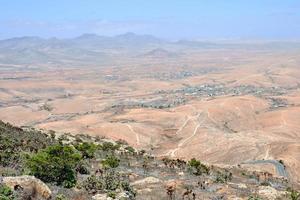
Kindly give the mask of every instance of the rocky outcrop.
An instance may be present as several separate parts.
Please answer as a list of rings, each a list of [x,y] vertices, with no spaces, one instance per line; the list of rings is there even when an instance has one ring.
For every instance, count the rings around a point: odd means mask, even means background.
[[[17,190],[26,193],[26,195],[31,197],[31,199],[42,200],[47,200],[51,198],[51,191],[47,185],[40,180],[36,178],[33,176],[19,176],[15,177],[3,177],[3,178],[2,182],[13,190]]]

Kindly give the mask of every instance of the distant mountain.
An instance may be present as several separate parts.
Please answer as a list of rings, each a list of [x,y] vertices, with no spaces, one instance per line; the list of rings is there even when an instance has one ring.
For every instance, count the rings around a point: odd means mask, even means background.
[[[176,42],[177,45],[190,47],[201,48],[217,48],[215,47],[220,46],[220,44],[217,45],[217,44],[210,42],[197,41],[185,40],[180,40]]]
[[[168,51],[162,48],[157,48],[155,49],[154,49],[142,55],[142,57],[160,58],[173,58],[179,55],[178,54],[178,53]]]
[[[114,39],[118,41],[127,42],[138,43],[142,44],[142,43],[146,44],[144,43],[163,43],[164,41],[151,35],[139,35],[132,33],[129,32],[124,34],[115,36]]]
[[[190,48],[212,49],[218,49],[222,48],[229,49],[251,49],[268,50],[273,49],[271,50],[290,49],[299,49],[300,47],[300,42],[282,41],[260,41],[262,42],[255,41],[251,42],[247,41],[222,41],[216,42],[204,41],[184,40],[180,40],[174,43],[177,45],[182,46]]]
[[[78,37],[71,39],[59,39],[55,38],[45,39],[37,37],[23,37],[4,40],[0,40],[0,63],[28,64],[49,63],[54,63],[61,64],[66,63],[81,62],[85,63],[94,62],[94,63],[105,62],[111,59],[111,56],[114,56],[119,53],[125,53],[121,51],[131,52],[146,48],[152,48],[166,43],[167,42],[150,35],[139,35],[132,33],[125,33],[127,34],[118,35],[113,37],[101,36],[94,34],[84,34]]]
[[[300,43],[294,42],[278,42],[256,43],[219,43],[196,41],[181,40],[176,42],[169,42],[150,35],[139,35],[132,33],[126,33],[112,37],[101,36],[94,34],[84,34],[78,37],[70,39],[61,39],[53,38],[45,39],[38,37],[22,37],[3,40],[0,40],[0,64],[22,64],[26,65],[31,64],[50,64],[69,65],[96,64],[94,65],[111,63],[121,56],[130,57],[140,55],[139,57],[166,58],[176,57],[177,53],[171,52],[165,49],[188,49],[192,48],[203,49],[219,49],[217,48],[233,49],[300,49]],[[142,56],[140,52],[146,52]]]
[[[153,36],[149,35],[139,35],[132,33],[127,33],[125,34],[119,35],[112,37],[100,36],[93,34],[85,34],[71,40],[70,40],[72,44],[76,45],[77,47],[86,48],[97,49],[101,48],[112,49],[112,48],[117,49],[124,49],[143,48],[154,45],[159,45],[164,43],[165,42]]]

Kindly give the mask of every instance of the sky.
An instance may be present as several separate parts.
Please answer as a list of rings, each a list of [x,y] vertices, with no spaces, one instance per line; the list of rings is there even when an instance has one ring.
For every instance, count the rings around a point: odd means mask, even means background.
[[[150,34],[158,37],[172,40],[185,39],[213,40],[226,39],[256,39],[279,40],[296,40],[300,39],[300,0],[0,0],[0,39],[25,36],[38,36],[47,38],[51,37],[66,38],[75,37],[85,33],[92,33],[100,35],[109,35],[109,36],[132,32],[139,34]]]

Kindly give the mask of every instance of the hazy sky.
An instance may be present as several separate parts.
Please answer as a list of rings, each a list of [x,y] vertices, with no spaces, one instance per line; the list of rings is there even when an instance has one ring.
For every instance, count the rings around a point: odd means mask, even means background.
[[[141,34],[152,34],[160,37],[172,39],[276,39],[300,39],[300,0],[0,0],[0,39],[18,36],[33,35],[45,37],[72,37],[77,36],[83,33],[95,33],[101,35],[114,35],[129,32],[133,32]]]

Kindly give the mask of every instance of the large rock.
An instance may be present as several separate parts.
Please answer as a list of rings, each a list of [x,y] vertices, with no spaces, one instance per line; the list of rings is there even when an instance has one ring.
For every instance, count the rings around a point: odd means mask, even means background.
[[[15,177],[4,177],[2,182],[13,190],[17,190],[15,189],[26,191],[27,195],[28,195],[32,198],[30,199],[42,200],[46,200],[51,198],[51,191],[47,185],[40,180],[36,178],[33,176],[19,176]]]
[[[107,194],[97,194],[93,196],[92,199],[95,200],[114,200],[110,197],[107,197]],[[115,199],[116,200],[128,200],[130,199],[128,195],[124,192],[119,192],[121,193],[118,193]]]
[[[131,184],[134,186],[146,186],[152,184],[157,184],[161,182],[161,180],[157,178],[153,177],[146,177],[146,178],[136,181],[133,183]]]
[[[112,198],[111,197],[107,197],[107,194],[97,194],[93,196],[92,199],[95,200],[112,200]]]

